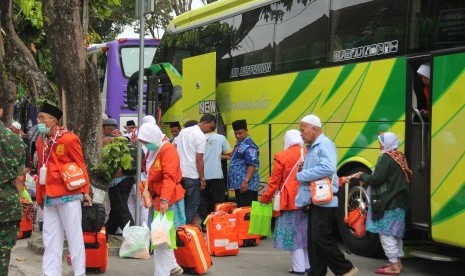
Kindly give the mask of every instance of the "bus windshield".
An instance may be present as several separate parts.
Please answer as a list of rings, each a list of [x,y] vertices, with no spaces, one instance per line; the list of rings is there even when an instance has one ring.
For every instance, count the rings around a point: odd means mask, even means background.
[[[109,117],[117,120],[121,130],[127,121],[137,119],[138,109],[128,105],[127,94],[127,84],[130,77],[139,70],[140,39],[128,39],[124,38],[115,40],[91,46],[87,49],[88,57],[91,61],[97,64],[101,95],[102,107],[102,112]],[[149,66],[157,50],[159,40],[153,39],[146,39],[144,43],[144,67]]]

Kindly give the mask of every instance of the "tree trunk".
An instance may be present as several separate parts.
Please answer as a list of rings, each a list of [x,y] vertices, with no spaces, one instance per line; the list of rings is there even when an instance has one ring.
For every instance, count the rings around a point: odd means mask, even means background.
[[[52,53],[52,62],[62,100],[62,106],[65,114],[64,119],[64,125],[74,132],[80,137],[86,162],[89,167],[97,162],[98,153],[101,147],[101,105],[96,68],[86,59],[85,38],[82,25],[80,12],[82,9],[80,0],[64,0],[60,1],[52,0],[43,0],[44,29],[47,36],[47,41]]]
[[[10,124],[14,108],[14,103],[16,99],[16,87],[17,83],[21,83],[25,86],[30,100],[35,101],[38,97],[53,100],[57,98],[56,90],[41,71],[39,70],[31,52],[18,36],[14,28],[12,19],[13,15],[12,0],[4,0],[0,2],[0,26],[4,33],[0,39],[0,60],[1,64],[0,73],[0,102],[4,107],[4,116],[3,121]]]

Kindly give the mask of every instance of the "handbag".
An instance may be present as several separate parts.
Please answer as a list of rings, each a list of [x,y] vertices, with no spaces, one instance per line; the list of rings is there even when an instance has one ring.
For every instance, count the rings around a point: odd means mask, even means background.
[[[60,164],[54,153],[50,153],[53,157],[56,164],[61,166],[60,167],[60,173],[65,184],[68,190],[72,191],[78,189],[82,187],[87,183],[84,172],[83,171],[76,162],[70,162],[63,165],[60,165]]]
[[[148,183],[146,179],[145,181],[141,181],[139,188],[141,192],[141,195],[144,207],[146,208],[150,208],[152,205],[152,197],[149,190],[148,189]]]
[[[105,220],[106,216],[105,208],[103,204],[93,202],[91,206],[84,205],[84,203],[81,204],[82,216],[82,228],[83,232],[99,232],[105,224]]]
[[[366,232],[366,211],[359,205],[349,211],[348,200],[348,192],[350,181],[349,177],[345,182],[345,203],[344,210],[345,212],[344,221],[347,227],[351,230],[353,235],[358,238],[362,238]],[[362,189],[360,183],[360,201],[362,198]]]
[[[60,168],[60,172],[67,188],[69,190],[74,190],[78,189],[82,187],[86,184],[86,181],[85,176],[83,170],[79,167],[77,163],[73,162],[72,162],[65,164]]]
[[[319,179],[310,182],[311,198],[311,202],[315,205],[319,205],[326,204],[332,201],[333,197],[332,186],[333,182],[331,178],[327,177]],[[336,176],[333,176],[333,180],[334,178]]]
[[[280,196],[283,189],[293,172],[295,168],[296,168],[300,161],[300,158],[295,164],[290,172],[283,183],[283,184],[280,189],[276,191],[273,202],[273,210],[279,212],[280,210]]]
[[[271,236],[271,222],[272,218],[273,208],[272,204],[262,204],[257,201],[252,201],[250,216],[250,222],[248,232],[248,234],[252,235]]]

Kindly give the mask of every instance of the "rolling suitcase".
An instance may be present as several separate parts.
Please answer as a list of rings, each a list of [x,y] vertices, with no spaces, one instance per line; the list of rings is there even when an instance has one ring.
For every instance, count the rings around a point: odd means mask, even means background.
[[[209,215],[207,219],[207,245],[210,255],[217,256],[224,256],[237,255],[239,252],[239,247],[237,231],[236,224],[236,216],[234,215],[223,212],[214,212]]]
[[[32,233],[33,229],[34,210],[34,206],[33,203],[26,202],[21,199],[22,209],[23,211],[22,218],[20,221],[19,231],[17,235],[18,239],[22,239],[30,237]]]
[[[177,261],[178,265],[182,267],[184,271],[193,274],[205,274],[208,269],[212,266],[212,261],[204,240],[200,227],[193,225],[182,225],[176,229],[176,239],[177,249],[174,250],[175,257]]]
[[[232,214],[236,216],[236,220],[238,237],[238,242],[240,247],[245,246],[255,246],[259,245],[261,235],[252,235],[248,234],[249,227],[250,223],[250,217],[251,207],[241,207],[233,209]]]
[[[237,208],[237,204],[234,202],[225,202],[221,203],[217,203],[215,206],[215,212],[217,212],[222,211],[227,213],[231,213],[233,209]]]
[[[106,271],[108,264],[108,248],[107,237],[105,227],[102,227],[99,232],[83,232],[85,246],[86,258],[86,268],[95,269],[102,273]]]

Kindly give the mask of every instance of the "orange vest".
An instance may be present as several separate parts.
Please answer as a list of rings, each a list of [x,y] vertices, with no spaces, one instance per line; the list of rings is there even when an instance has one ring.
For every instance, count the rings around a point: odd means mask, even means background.
[[[161,148],[155,160],[149,169],[148,178],[148,187],[150,192],[155,199],[155,207],[158,211],[160,207],[160,199],[165,199],[169,201],[168,205],[171,205],[184,197],[185,191],[181,184],[182,175],[180,167],[180,162],[178,153],[175,147],[170,143],[165,143]]]
[[[71,132],[67,132],[63,136],[59,137],[53,145],[50,151],[51,156],[47,158],[47,154],[43,152],[43,143],[42,136],[39,137],[36,144],[37,148],[38,162],[38,173],[40,179],[40,169],[45,161],[46,163],[47,170],[46,179],[46,184],[44,185],[37,184],[36,199],[38,204],[42,204],[45,196],[46,195],[50,197],[58,197],[62,196],[82,193],[87,194],[90,192],[90,183],[82,151],[80,139],[77,135]],[[86,179],[86,185],[81,188],[71,191],[67,189],[62,178],[59,170],[61,165],[63,165],[70,162],[76,162],[83,171]],[[57,163],[52,155],[55,155],[58,165]],[[44,161],[44,156],[46,160]]]

